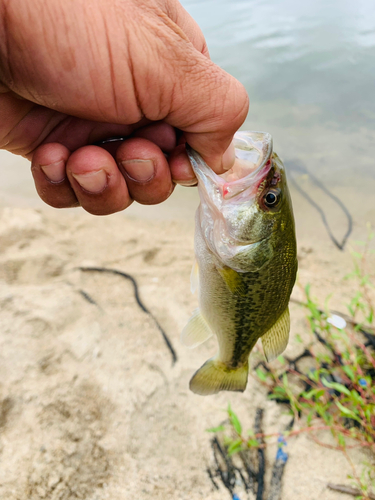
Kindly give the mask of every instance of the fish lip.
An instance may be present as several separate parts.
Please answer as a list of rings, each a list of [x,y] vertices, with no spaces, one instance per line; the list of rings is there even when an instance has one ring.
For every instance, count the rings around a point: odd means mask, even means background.
[[[186,150],[193,169],[198,181],[198,188],[203,189],[218,208],[220,209],[223,202],[228,201],[236,202],[235,198],[246,190],[250,190],[247,194],[247,202],[250,203],[255,199],[258,187],[267,175],[271,167],[271,159],[273,151],[272,136],[266,132],[241,132],[234,134],[234,140],[236,156],[239,160],[246,161],[246,156],[255,156],[251,153],[257,151],[261,157],[261,160],[256,168],[243,177],[235,180],[229,181],[225,179],[226,172],[220,176],[213,171],[204,161],[198,153],[186,143]]]

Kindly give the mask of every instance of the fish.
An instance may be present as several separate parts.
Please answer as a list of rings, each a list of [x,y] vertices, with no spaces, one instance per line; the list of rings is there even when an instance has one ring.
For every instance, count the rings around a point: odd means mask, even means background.
[[[289,300],[295,282],[297,270],[297,251],[294,216],[283,163],[273,150],[272,136],[265,132],[240,132],[234,135],[236,159],[233,167],[222,175],[216,174],[193,149],[186,145],[187,153],[197,179],[200,201],[195,220],[195,261],[191,275],[191,292],[198,290],[198,307],[183,330],[181,336],[182,343],[191,348],[196,347],[216,333],[219,347],[218,353],[197,370],[189,382],[190,390],[199,395],[209,395],[224,391],[244,391],[247,385],[250,353],[260,337],[267,361],[272,361],[284,351],[288,343],[290,327]]]

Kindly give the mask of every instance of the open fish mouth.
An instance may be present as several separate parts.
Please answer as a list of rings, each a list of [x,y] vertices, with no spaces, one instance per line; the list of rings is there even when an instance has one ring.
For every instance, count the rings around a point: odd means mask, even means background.
[[[244,221],[249,224],[253,213],[257,213],[257,206],[256,202],[259,197],[259,190],[262,183],[267,177],[272,167],[272,137],[268,132],[237,132],[234,137],[236,160],[232,168],[221,175],[216,174],[204,161],[199,154],[187,146],[187,152],[198,181],[198,187],[201,203],[198,212],[199,224],[204,238],[210,250],[223,262],[233,268],[233,259],[237,254],[249,251],[262,243],[265,237],[261,238],[256,233],[252,235],[247,231],[243,233],[240,228]],[[243,218],[243,213],[247,213],[247,218]]]
[[[267,175],[271,168],[272,144],[272,138],[270,134],[266,132],[240,132],[235,133],[234,140],[236,159],[232,168],[226,172],[220,175],[216,174],[203,160],[198,153],[187,146],[187,153],[198,181],[200,190],[204,190],[206,195],[213,201],[217,208],[221,209],[223,204],[228,200],[235,203],[252,202],[256,196],[259,185]]]

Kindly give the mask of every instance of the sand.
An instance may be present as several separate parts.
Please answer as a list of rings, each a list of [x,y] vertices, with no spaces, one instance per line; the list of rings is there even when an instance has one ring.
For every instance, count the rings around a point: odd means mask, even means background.
[[[207,428],[218,425],[225,417],[225,410],[229,401],[246,428],[251,428],[257,406],[265,409],[265,432],[281,431],[289,420],[285,408],[267,399],[264,388],[251,376],[245,394],[222,393],[211,397],[200,397],[189,392],[188,383],[192,373],[217,350],[214,338],[192,351],[179,343],[180,332],[198,302],[190,292],[189,276],[193,260],[193,211],[197,201],[196,195],[181,188],[176,191],[170,201],[156,211],[149,207],[135,207],[124,213],[102,218],[90,216],[80,209],[66,211],[25,207],[3,201],[0,216],[0,500],[79,499],[91,500],[202,499],[214,500],[231,498],[226,490],[215,491],[205,471],[211,457]],[[341,310],[353,293],[353,284],[342,278],[352,268],[349,252],[339,252],[328,239],[320,220],[312,215],[307,221],[304,200],[294,192],[299,238],[300,283],[311,283],[314,295],[322,300],[332,292],[331,307]],[[283,481],[282,500],[340,500],[344,495],[326,489],[327,482],[349,484],[350,466],[341,453],[318,446],[306,433],[288,441],[289,458]],[[172,367],[171,356],[153,320],[138,307],[130,281],[114,275],[81,272],[79,266],[102,266],[133,274],[137,281],[141,298],[168,335],[177,353],[178,362]],[[291,304],[292,323],[291,340],[285,355],[293,356],[303,349],[295,337],[305,331],[303,312],[297,305]],[[355,219],[355,238],[364,237],[364,222],[359,213]],[[268,480],[277,447],[273,445],[267,448]],[[351,454],[356,465],[369,458],[360,449]],[[300,290],[295,288],[294,297],[301,298]]]

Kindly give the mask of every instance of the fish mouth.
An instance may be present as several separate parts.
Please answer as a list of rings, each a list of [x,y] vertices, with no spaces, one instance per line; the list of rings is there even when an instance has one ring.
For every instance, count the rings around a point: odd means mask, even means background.
[[[262,244],[262,240],[246,238],[242,240],[239,237],[237,224],[231,225],[231,221],[239,221],[238,212],[253,207],[256,212],[256,203],[262,185],[272,168],[272,138],[270,134],[265,132],[240,132],[235,134],[234,141],[236,160],[232,168],[221,175],[216,174],[204,161],[198,153],[187,146],[187,153],[198,181],[198,186],[201,202],[197,215],[202,234],[210,250],[217,256],[220,261],[233,268],[233,262],[236,255]],[[241,268],[235,269],[242,273]]]
[[[233,203],[252,203],[256,197],[259,185],[264,180],[271,168],[272,144],[272,138],[270,134],[266,132],[247,132],[239,131],[234,136],[234,142],[236,159],[232,168],[221,175],[216,174],[203,160],[198,153],[187,145],[187,153],[198,181],[198,186],[204,198],[209,198],[217,207],[220,210],[225,202],[230,200]]]

